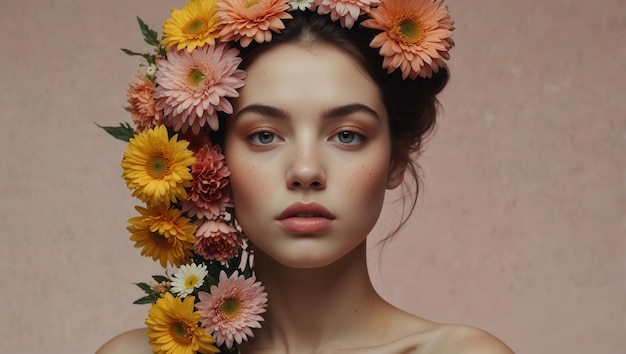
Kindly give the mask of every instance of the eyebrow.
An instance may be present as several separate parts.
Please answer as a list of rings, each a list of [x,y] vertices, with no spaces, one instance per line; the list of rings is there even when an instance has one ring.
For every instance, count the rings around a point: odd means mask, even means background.
[[[333,118],[344,117],[356,113],[364,113],[370,116],[376,120],[379,120],[380,118],[378,114],[375,110],[364,104],[355,103],[346,105],[338,106],[328,110],[323,113],[324,118]]]
[[[287,112],[277,107],[259,104],[252,104],[243,108],[237,112],[234,118],[236,119],[240,117],[241,115],[249,113],[255,113],[263,116],[279,118],[286,119],[288,116]]]
[[[334,107],[323,112],[323,119],[330,119],[344,117],[356,113],[364,113],[377,120],[381,119],[375,110],[364,104],[354,103],[355,104],[350,104]],[[282,109],[273,106],[258,104],[252,104],[243,108],[237,112],[234,118],[237,118],[244,114],[251,113],[255,113],[264,116],[282,119],[287,119],[290,115]]]

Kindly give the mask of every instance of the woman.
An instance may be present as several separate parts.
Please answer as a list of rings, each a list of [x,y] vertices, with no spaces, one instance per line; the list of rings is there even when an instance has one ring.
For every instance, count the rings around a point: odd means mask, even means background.
[[[230,175],[230,187],[237,220],[247,238],[254,246],[254,269],[256,277],[264,286],[268,301],[263,323],[247,341],[236,340],[242,353],[513,353],[502,342],[484,331],[466,326],[435,323],[402,311],[383,300],[373,288],[367,271],[365,239],[378,220],[386,190],[396,188],[403,183],[405,174],[417,181],[416,165],[409,155],[420,151],[424,137],[434,126],[438,94],[448,81],[448,72],[443,62],[454,42],[445,34],[432,57],[415,66],[384,55],[372,38],[381,32],[381,19],[374,10],[370,16],[343,17],[335,22],[324,11],[334,13],[325,2],[319,2],[317,11],[289,11],[290,19],[283,17],[285,28],[260,44],[251,40],[240,48],[243,61],[239,67],[246,71],[245,83],[233,101],[233,114],[220,116],[219,129],[211,134],[212,141],[222,146]],[[150,353],[145,328],[123,334],[106,343],[97,353]],[[439,11],[448,10],[437,1],[398,1],[407,6],[435,6]],[[446,12],[439,19],[441,32],[452,31],[452,22]],[[406,36],[424,35],[424,28],[415,27],[421,34],[412,33],[407,21],[401,29]],[[380,8],[392,12],[394,0],[386,0]]]

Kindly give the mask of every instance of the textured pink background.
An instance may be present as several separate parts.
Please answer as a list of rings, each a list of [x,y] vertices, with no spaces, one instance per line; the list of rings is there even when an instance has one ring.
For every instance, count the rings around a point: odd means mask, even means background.
[[[452,80],[442,99],[446,110],[422,160],[425,184],[414,219],[382,254],[372,249],[372,277],[383,295],[402,308],[437,321],[470,323],[487,329],[507,342],[518,353],[622,353],[626,345],[626,102],[626,5],[622,0],[588,1],[579,0],[473,1],[447,0],[458,28],[451,62]],[[98,129],[93,122],[111,125],[130,120],[123,108],[127,84],[139,61],[124,55],[118,48],[144,49],[135,21],[136,14],[157,29],[173,8],[183,3],[147,0],[122,1],[23,0],[2,2],[0,6],[0,117],[0,222],[3,244],[0,248],[1,285],[0,332],[3,353],[93,353],[100,344],[119,332],[142,325],[148,307],[130,304],[142,293],[131,284],[161,271],[158,266],[134,250],[124,227],[136,204],[120,177],[119,161],[126,146]]]

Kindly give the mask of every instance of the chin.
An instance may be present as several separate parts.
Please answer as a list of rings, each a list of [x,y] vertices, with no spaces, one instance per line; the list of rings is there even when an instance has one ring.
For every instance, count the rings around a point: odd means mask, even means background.
[[[319,244],[305,242],[297,245],[291,245],[297,247],[285,247],[279,250],[267,250],[268,252],[262,249],[259,250],[264,253],[264,256],[285,267],[296,269],[315,269],[327,267],[353,254],[359,245],[354,245],[354,247],[337,248],[336,247],[324,247]]]
[[[336,262],[338,258],[327,259],[313,258],[307,259],[287,259],[285,260],[275,259],[277,262],[286,267],[296,269],[316,269],[323,268],[332,264]]]

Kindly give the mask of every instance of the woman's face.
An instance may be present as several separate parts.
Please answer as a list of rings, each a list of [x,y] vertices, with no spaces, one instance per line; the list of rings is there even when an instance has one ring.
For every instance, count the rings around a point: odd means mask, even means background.
[[[395,188],[401,181],[400,169],[392,167],[388,118],[378,88],[351,58],[339,50],[328,46],[301,47],[287,43],[264,53],[248,68],[246,82],[235,104],[235,112],[229,119],[226,136],[225,153],[230,172],[230,181],[238,220],[248,238],[262,251],[283,265],[298,268],[310,268],[328,265],[347,254],[362,243],[378,219],[386,188]]]

